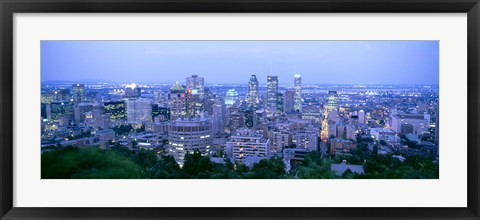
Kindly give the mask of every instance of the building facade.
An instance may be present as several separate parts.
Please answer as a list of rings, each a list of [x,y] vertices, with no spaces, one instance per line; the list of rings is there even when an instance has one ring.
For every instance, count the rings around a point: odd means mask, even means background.
[[[295,75],[294,76],[294,111],[301,111],[302,109],[302,99],[301,95],[302,93],[301,76],[297,74]]]
[[[170,123],[168,127],[168,138],[170,150],[178,164],[183,164],[186,154],[193,153],[196,151],[200,152],[203,156],[208,155],[213,142],[212,131],[212,126],[210,118],[198,118],[180,119],[180,118]]]

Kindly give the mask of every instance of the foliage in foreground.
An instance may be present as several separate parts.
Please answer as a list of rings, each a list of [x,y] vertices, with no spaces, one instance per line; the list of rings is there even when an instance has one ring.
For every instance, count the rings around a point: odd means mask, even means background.
[[[383,179],[410,179],[414,178],[425,179],[433,179],[438,178],[438,164],[433,163],[431,159],[418,156],[408,157],[403,163],[398,160],[387,155],[370,154],[360,148],[352,151],[352,155],[347,157],[323,158],[316,151],[308,153],[302,163],[294,165],[289,173],[285,173],[285,165],[280,156],[262,160],[250,168],[241,163],[233,164],[227,159],[224,164],[214,163],[207,157],[201,156],[199,152],[186,155],[184,164],[182,168],[178,165],[172,156],[164,156],[159,158],[155,151],[145,150],[132,151],[124,147],[117,146],[109,149],[101,149],[96,147],[78,148],[69,147],[65,148],[56,148],[42,154],[42,161],[41,174],[43,179],[168,179],[279,179],[290,178],[307,179],[360,178]],[[336,176],[330,169],[331,163],[337,163],[344,159],[353,164],[364,164],[365,174],[358,174],[347,171],[341,176]]]

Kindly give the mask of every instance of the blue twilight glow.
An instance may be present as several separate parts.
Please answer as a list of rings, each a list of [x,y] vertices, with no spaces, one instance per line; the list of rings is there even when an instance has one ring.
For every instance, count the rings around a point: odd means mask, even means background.
[[[70,81],[87,80],[103,80],[117,82],[145,82],[172,83],[178,80],[183,81],[187,75],[198,74],[205,78],[205,83],[246,83],[251,74],[256,74],[261,84],[266,83],[267,74],[279,76],[279,84],[291,84],[295,73],[301,74],[302,81],[307,84],[439,84],[439,41],[41,41],[41,80],[66,80]]]

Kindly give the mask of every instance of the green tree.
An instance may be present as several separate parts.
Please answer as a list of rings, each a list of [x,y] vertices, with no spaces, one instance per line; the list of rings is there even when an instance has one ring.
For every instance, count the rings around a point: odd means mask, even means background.
[[[264,159],[259,161],[258,163],[254,164],[249,175],[249,178],[258,179],[272,179],[285,178],[285,166],[282,159],[279,157],[272,157],[269,159]]]
[[[140,167],[128,158],[113,151],[103,150],[96,147],[80,148],[62,148],[54,151],[43,153],[41,157],[41,173],[42,179],[117,179],[130,179],[143,178],[143,177]]]

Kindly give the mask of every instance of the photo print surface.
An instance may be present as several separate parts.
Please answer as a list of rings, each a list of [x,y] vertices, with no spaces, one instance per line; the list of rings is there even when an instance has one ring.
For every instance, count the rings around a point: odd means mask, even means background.
[[[439,41],[41,41],[41,175],[42,179],[439,179]]]

